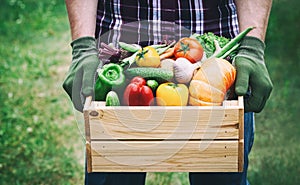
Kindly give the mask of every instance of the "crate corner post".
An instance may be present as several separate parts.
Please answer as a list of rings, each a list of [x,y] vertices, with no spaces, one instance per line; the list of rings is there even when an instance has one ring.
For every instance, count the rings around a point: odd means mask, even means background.
[[[86,154],[85,152],[86,158],[87,172],[90,173],[92,172],[92,164],[91,147],[91,141],[90,132],[89,111],[90,113],[89,109],[92,101],[92,97],[90,95],[88,98],[87,96],[85,103],[83,111],[84,120],[85,132],[85,137],[86,141],[85,144],[85,148]]]
[[[239,138],[238,155],[238,172],[242,172],[243,171],[244,161],[244,101],[243,96],[239,96],[238,98],[239,120]]]

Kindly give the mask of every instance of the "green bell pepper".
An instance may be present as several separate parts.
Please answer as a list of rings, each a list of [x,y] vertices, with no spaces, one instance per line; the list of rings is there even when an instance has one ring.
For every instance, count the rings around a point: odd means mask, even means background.
[[[98,77],[95,84],[95,100],[98,101],[104,101],[108,92],[112,90],[112,88],[116,88],[123,85],[125,81],[125,76],[123,70],[123,69],[120,65],[112,63],[111,63],[104,65],[102,68],[97,70],[98,74]]]

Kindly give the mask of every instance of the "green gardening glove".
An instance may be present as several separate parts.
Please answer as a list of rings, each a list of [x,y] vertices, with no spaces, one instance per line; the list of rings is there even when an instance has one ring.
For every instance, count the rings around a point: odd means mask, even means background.
[[[82,37],[75,40],[71,43],[72,51],[72,63],[70,67],[65,80],[64,79],[63,87],[64,89],[70,97],[74,105],[77,110],[82,112],[84,102],[86,97],[92,95],[94,98],[94,87],[96,70],[100,64],[98,57],[98,52],[96,48],[96,43],[95,38],[91,37]]]
[[[266,102],[269,97],[273,87],[268,71],[264,62],[264,53],[265,45],[262,41],[255,37],[246,36],[242,41],[237,55],[234,60],[234,64],[237,70],[237,77],[236,81],[235,90],[236,94],[243,96],[249,93],[249,97],[245,97],[245,112],[260,112],[264,107]]]

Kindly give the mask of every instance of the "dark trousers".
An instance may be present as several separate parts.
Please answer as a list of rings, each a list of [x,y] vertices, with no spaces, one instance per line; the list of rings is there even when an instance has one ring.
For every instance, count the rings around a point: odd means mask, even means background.
[[[85,180],[85,185],[144,185],[145,183],[146,173],[130,173],[124,172],[120,173],[106,172],[102,172],[100,173],[86,173]]]

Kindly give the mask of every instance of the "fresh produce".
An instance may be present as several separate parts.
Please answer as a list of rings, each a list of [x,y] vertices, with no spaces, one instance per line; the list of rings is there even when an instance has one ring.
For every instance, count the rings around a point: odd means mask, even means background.
[[[111,85],[103,83],[100,79],[101,78],[97,78],[94,86],[95,96],[95,100],[98,101],[105,101],[107,93],[110,91],[111,91],[112,87]]]
[[[174,54],[175,58],[183,57],[187,59],[192,63],[194,63],[201,60],[203,56],[203,48],[199,42],[195,39],[186,37],[184,38],[182,38],[175,44],[174,49]]]
[[[157,105],[187,105],[189,101],[189,105],[221,105],[231,91],[229,91],[230,87],[234,84],[236,72],[235,68],[227,61],[222,58],[230,60],[235,54],[240,42],[254,27],[250,27],[231,40],[211,33],[206,33],[202,35],[194,34],[189,37],[182,38],[178,41],[165,41],[165,44],[152,45],[144,47],[134,44],[128,44],[123,42],[119,42],[120,49],[115,48],[105,44],[101,44],[100,56],[109,56],[109,54],[115,56],[108,59],[113,63],[116,58],[118,64],[105,64],[102,69],[97,70],[99,78],[96,81],[95,87],[96,91],[96,100],[108,99],[110,105],[114,104],[113,99],[118,95],[116,94],[111,95],[110,91],[121,92],[122,104],[127,105],[154,105],[157,101]],[[127,55],[122,55],[122,53],[127,53]]]
[[[140,46],[136,44],[128,44],[123,42],[119,42],[119,44],[122,49],[133,53],[131,56],[123,57],[120,65],[123,67],[127,65],[129,65],[129,67],[135,62],[136,62],[137,57],[138,53],[140,55],[141,51],[140,53],[141,48],[142,50],[141,46]],[[151,48],[151,50],[155,49],[158,55],[162,56],[162,57],[166,55],[166,52],[170,49],[172,50],[171,46],[172,47],[175,43],[175,41],[173,41],[173,42],[167,45],[165,44],[153,45],[147,46]],[[121,55],[123,53],[122,51]]]
[[[97,70],[98,74],[98,78],[96,80],[94,88],[95,88],[95,100],[100,101],[104,101],[108,92],[113,88],[118,88],[116,87],[122,86],[125,81],[125,76],[123,70],[123,69],[120,65],[112,63],[108,63],[110,64],[105,64],[102,68]]]
[[[141,67],[159,67],[160,65],[160,60],[159,55],[156,50],[152,47],[151,46],[147,46],[138,51],[135,58],[136,64]]]
[[[128,44],[123,42],[119,42],[119,46],[123,49],[130,52],[134,53],[140,50],[142,48],[140,46],[132,44]]]
[[[236,71],[234,67],[227,61],[223,59],[215,58],[210,58],[202,64],[201,68],[197,71],[190,83],[189,90],[190,97],[189,100],[189,104],[198,106],[201,105],[221,105],[225,98],[226,93],[233,84],[235,80],[236,75]]]
[[[255,27],[249,27],[234,38],[230,40],[224,37],[218,36],[210,32],[202,35],[196,33],[191,36],[191,38],[194,38],[198,40],[198,41],[203,47],[207,58],[213,57],[220,58],[225,58],[230,55],[232,59],[233,58],[238,47],[238,43],[244,38],[246,34],[250,32]],[[217,49],[218,45],[222,49],[218,50]]]
[[[135,61],[136,57],[139,52],[138,51],[136,52],[130,56],[123,59],[122,60],[120,66],[123,67],[127,66],[128,64],[129,68]]]
[[[124,84],[125,78],[124,74],[123,69],[120,65],[111,63],[105,65],[100,69],[97,70],[99,78],[100,79],[102,83],[107,84],[111,86],[116,86]]]
[[[164,44],[154,44],[149,46],[153,47],[152,48],[156,49],[156,50],[159,54],[158,50],[159,52],[160,48],[164,48],[168,45]]]
[[[164,82],[171,81],[173,77],[174,76],[172,71],[165,69],[160,68],[142,67],[138,67],[134,68],[130,68],[125,71],[125,75],[129,78],[132,78],[138,76],[142,77],[146,79],[153,79],[159,82],[160,83]]]
[[[166,46],[162,47],[157,47],[155,48],[158,53],[160,56],[164,53],[172,51],[173,48],[170,47],[173,47],[176,43],[176,41],[174,41],[172,42]]]
[[[112,62],[114,63],[118,61],[121,56],[121,50],[119,50],[115,48],[111,47],[108,45],[104,43],[102,43],[100,44],[99,53],[99,57],[103,62],[104,60],[104,63]]]
[[[99,58],[104,64],[111,63],[120,63],[120,61],[129,56],[131,56],[131,52],[126,51],[126,50],[114,48],[115,47],[106,44],[102,42],[100,45],[99,52]]]
[[[120,102],[117,94],[115,91],[109,91],[107,95],[106,96],[106,101],[105,99],[106,103],[106,106],[120,106]]]
[[[134,77],[131,81],[129,85],[127,86],[123,95],[123,103],[124,105],[133,106],[147,106],[151,105],[152,102],[153,104],[154,98],[151,88],[146,85],[146,80],[140,77]]]
[[[157,81],[155,80],[147,80],[146,85],[147,83],[147,86],[151,88],[152,92],[155,93],[157,88],[159,85]]]
[[[201,66],[201,63],[199,62],[194,63],[190,63],[190,61],[185,58],[177,58],[175,62],[174,63],[173,67],[174,71],[174,76],[175,80],[179,83],[189,83],[191,80],[193,76],[195,70]]]
[[[171,58],[174,54],[174,48],[170,48],[168,49],[163,53],[160,55],[160,60],[167,59]]]
[[[217,50],[217,46],[219,46],[221,48],[225,46],[230,40],[227,38],[220,36],[218,36],[211,32],[209,32],[201,35],[197,33],[195,33],[190,37],[197,39],[203,47],[205,53],[207,58],[211,57],[215,52]]]
[[[174,63],[175,61],[173,59],[167,58],[162,60],[161,61],[161,66],[159,66],[163,69],[170,70],[168,71],[173,71]]]
[[[159,86],[157,89],[156,93],[156,97],[157,105],[162,106],[186,106],[188,102],[188,98],[189,94],[187,86],[183,84],[177,84],[169,82],[168,82],[160,85]]]
[[[224,54],[226,54],[227,52],[227,54],[233,52],[231,50],[233,49],[231,48],[239,48],[235,46],[250,32],[253,28],[254,30],[254,27],[249,27],[239,34],[233,39],[224,46],[218,53],[213,53],[215,54],[211,57],[221,58],[225,58]]]

